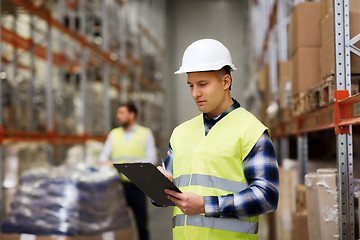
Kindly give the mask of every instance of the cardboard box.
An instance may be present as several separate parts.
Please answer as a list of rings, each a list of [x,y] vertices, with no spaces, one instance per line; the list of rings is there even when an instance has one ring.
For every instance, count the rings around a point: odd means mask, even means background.
[[[322,2],[303,2],[297,4],[291,17],[291,21],[289,25],[289,36],[290,40],[289,45],[289,55],[291,56],[295,53],[298,48],[305,47],[320,47],[321,45],[320,27],[321,23],[321,10]]]
[[[288,61],[279,61],[278,64],[278,83],[280,83],[282,81],[288,81],[290,78],[290,62]]]
[[[307,211],[306,204],[306,194],[305,185],[297,185],[296,188],[296,213],[303,213]]]
[[[263,68],[258,71],[259,91],[260,91],[262,96],[260,97],[262,98],[259,117],[262,122],[267,125],[267,117],[266,110],[268,106],[269,100],[268,102],[269,96],[269,68],[267,63]]]
[[[322,9],[321,13],[322,19],[323,19],[330,14],[333,14],[333,1],[335,0],[323,0]],[[349,0],[350,11],[351,10],[360,11],[360,1],[358,0]]]
[[[288,81],[281,81],[279,85],[279,100],[280,108],[283,109],[289,109],[291,106],[292,88],[290,79],[289,77]]]
[[[298,48],[291,60],[291,77],[292,85],[291,83],[292,92],[292,96],[295,96],[299,94],[307,91],[310,87],[315,86],[321,83],[320,66],[320,48],[308,48],[302,47]]]
[[[263,68],[259,70],[258,74],[259,84],[259,90],[262,92],[269,92],[269,67],[267,63]]]
[[[294,213],[293,216],[293,223],[294,227],[293,236],[293,240],[306,240],[310,239],[308,237],[307,216],[307,213],[305,212],[301,213]]]
[[[305,175],[305,182],[306,200],[307,212],[308,218],[307,223],[309,240],[317,240],[321,239],[320,224],[320,218],[318,208],[319,210],[318,204],[317,179],[317,173],[312,172],[314,173],[309,173]]]
[[[317,179],[317,183],[318,201],[320,221],[321,239],[323,240],[338,239],[339,232],[338,225],[338,212],[337,189],[337,176],[336,169],[329,168],[327,169],[318,169],[317,172],[318,176]]]
[[[298,171],[294,169],[286,169],[281,167],[279,170],[279,178],[280,182],[279,197],[278,209],[275,213],[276,229],[276,235],[275,239],[282,240],[287,240],[292,238],[293,232],[293,218],[292,214],[295,209],[295,186],[298,185]]]
[[[321,49],[321,75],[322,79],[335,74],[335,69],[334,36],[334,29],[333,16],[334,15],[330,14],[323,19],[321,23],[321,40],[322,44]],[[354,37],[360,33],[360,24],[358,24],[360,21],[360,11],[350,11],[350,38]],[[351,70],[352,74],[360,74],[360,57],[351,52],[350,58],[351,64]],[[360,49],[360,44],[359,42],[354,45]]]
[[[278,64],[278,78],[279,94],[279,98],[280,108],[284,109],[285,108],[289,108],[291,105],[291,91],[290,70],[290,61],[279,61]]]

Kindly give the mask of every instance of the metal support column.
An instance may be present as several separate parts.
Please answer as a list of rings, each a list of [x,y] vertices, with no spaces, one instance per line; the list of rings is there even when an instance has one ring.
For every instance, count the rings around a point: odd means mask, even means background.
[[[117,15],[119,24],[118,31],[118,37],[120,46],[119,49],[119,61],[124,64],[127,64],[127,60],[126,51],[127,47],[126,46],[126,10],[124,6],[119,6],[119,11],[117,11]]]
[[[3,194],[3,171],[4,167],[3,158],[3,148],[2,143],[3,139],[3,124],[2,103],[2,97],[3,99],[2,92],[2,83],[5,77],[2,71],[2,46],[1,42],[2,38],[2,31],[0,31],[0,222],[2,222],[3,218],[4,209],[3,208],[4,205],[3,200],[4,199]],[[2,26],[1,22],[2,16],[2,11],[1,4],[2,6],[2,1],[0,0],[0,30]]]
[[[58,84],[60,93],[59,95],[58,93],[59,101],[63,102],[61,104],[58,108],[59,113],[58,113],[61,117],[61,119],[65,119],[62,121],[60,121],[59,125],[58,132],[63,134],[66,133],[66,121],[63,121],[66,119],[66,110],[67,108],[65,100],[67,95],[66,91],[65,72],[65,67],[63,64],[58,67],[58,75],[57,73],[59,80]],[[64,18],[64,10],[65,6],[63,1],[58,1],[56,5],[55,4],[56,9],[55,11],[56,17],[59,22],[63,22]],[[65,160],[66,158],[66,150],[64,145],[59,145],[61,146],[58,146],[60,156],[60,160],[61,162]],[[63,50],[61,49],[65,49],[65,45],[63,36],[58,36],[57,41],[58,49]]]
[[[46,99],[47,121],[47,129],[49,137],[48,148],[47,147],[48,152],[47,152],[50,163],[54,164],[54,148],[53,144],[54,136],[54,129],[53,102],[52,81],[53,58],[52,53],[52,38],[51,40],[52,32],[51,23],[48,23],[46,36],[47,48],[47,78]]]
[[[126,53],[126,48],[127,50],[126,43],[126,10],[124,6],[120,5],[119,7],[119,11],[117,11],[117,15],[119,24],[118,31],[118,35],[119,43],[120,45],[118,55],[119,53],[119,61],[126,66],[128,66],[128,63]],[[119,99],[122,103],[127,101],[128,97],[127,91],[128,87],[128,81],[127,74],[121,74],[123,73],[119,74],[121,89],[121,91]]]
[[[64,102],[66,93],[65,87],[65,83],[66,84],[64,80],[65,76],[65,69],[64,65],[60,65],[58,69],[59,83],[60,93],[59,97],[60,97],[63,103],[60,107],[60,115],[62,119],[66,119],[66,106]],[[62,22],[64,18],[64,2],[62,1],[58,1],[56,5],[56,12],[55,10],[57,21]],[[62,36],[58,36],[57,41],[58,49],[64,49],[64,40]],[[61,121],[60,123],[59,130],[60,133],[65,133],[65,121]],[[61,147],[62,156],[63,154],[63,147]]]
[[[278,51],[278,57],[279,61],[284,61],[288,60],[288,44],[287,23],[286,0],[278,0],[277,5],[277,21]],[[282,163],[284,159],[288,159],[289,157],[289,137],[287,136],[281,136],[280,141],[280,159],[278,159],[279,163]]]
[[[289,153],[289,145],[290,147],[289,141],[289,137],[282,137],[280,140],[280,149],[281,163],[284,159],[288,159],[290,154]]]
[[[15,125],[14,123],[16,129],[22,128],[20,119],[22,114],[21,112],[20,91],[18,87],[14,87],[13,92],[15,96],[14,100],[15,118]],[[11,81],[18,85],[19,82],[20,84],[20,77],[18,73],[19,53],[17,46],[16,45],[13,49],[13,62],[12,60],[13,66],[13,73]],[[17,17],[18,19],[17,13],[14,13],[13,17],[12,28],[13,32],[17,34]]]
[[[277,81],[278,83],[277,59],[277,55],[276,48],[277,50],[276,43],[276,33],[274,29],[270,31],[269,42],[269,46],[268,51],[269,59],[269,71],[270,77],[269,75],[270,80],[271,96],[272,94],[271,100],[274,101],[278,92],[278,86]]]
[[[352,129],[351,125],[346,129],[342,129],[337,134],[337,155],[338,177],[338,194],[339,216],[339,222],[338,220],[340,239],[354,239],[355,235],[354,231],[355,227],[354,222],[354,209],[353,178]],[[349,0],[334,0],[334,34],[336,81],[336,90],[347,90],[351,96],[350,42],[349,30],[350,26],[349,19]]]
[[[304,135],[297,136],[297,157],[298,161],[299,177],[299,182],[300,184],[304,184],[304,177],[307,172],[308,152],[308,139],[307,134],[302,134]]]
[[[34,106],[33,101],[34,94],[35,78],[36,74],[35,67],[35,63],[34,46],[31,46],[30,53],[30,91],[28,101],[28,106],[29,112],[28,116],[29,126],[29,131],[35,131]],[[34,17],[31,13],[30,18],[30,39],[35,39],[35,26]]]
[[[106,60],[103,67],[103,112],[104,118],[103,129],[104,133],[108,133],[109,132],[111,127],[110,124],[110,109],[109,88],[109,77],[110,69],[109,62]],[[102,3],[102,28],[103,50],[108,52],[108,2],[107,0],[103,0]]]
[[[278,43],[278,59],[281,61],[285,61],[289,58],[287,56],[288,50],[287,32],[286,11],[286,4],[285,0],[278,0],[277,7],[277,23]]]
[[[85,142],[87,138],[87,129],[88,131],[87,122],[87,50],[84,45],[83,47],[82,45],[81,56],[81,73],[80,71],[81,79],[81,83],[80,87],[81,93],[81,100],[83,108],[82,115],[83,132],[82,135]],[[86,21],[85,6],[85,2],[84,0],[80,0],[80,6],[79,10],[80,16],[80,33],[83,38],[83,44],[85,44],[86,38]],[[84,161],[86,158],[86,146],[84,141],[84,144],[83,151],[84,157]]]

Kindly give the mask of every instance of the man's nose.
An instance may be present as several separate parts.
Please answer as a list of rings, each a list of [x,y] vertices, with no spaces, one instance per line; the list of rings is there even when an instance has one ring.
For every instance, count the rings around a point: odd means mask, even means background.
[[[193,86],[192,90],[192,94],[193,98],[195,98],[201,96],[201,92],[198,87],[194,86]]]

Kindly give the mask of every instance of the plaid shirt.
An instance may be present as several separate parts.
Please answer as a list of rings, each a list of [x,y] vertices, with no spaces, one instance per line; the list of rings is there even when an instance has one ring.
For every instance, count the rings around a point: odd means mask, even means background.
[[[265,131],[251,151],[243,161],[243,167],[244,173],[249,185],[246,189],[240,192],[223,196],[204,196],[205,216],[210,217],[217,217],[236,218],[241,219],[260,215],[267,212],[276,210],[278,201],[278,196],[279,178],[278,167],[274,149],[270,138],[266,131]],[[205,136],[215,124],[233,110],[241,106],[235,99],[233,99],[234,102],[232,106],[219,116],[213,119],[209,119],[206,114],[204,114]],[[165,163],[166,170],[168,174],[172,174],[173,162],[173,152],[170,144],[168,154]]]

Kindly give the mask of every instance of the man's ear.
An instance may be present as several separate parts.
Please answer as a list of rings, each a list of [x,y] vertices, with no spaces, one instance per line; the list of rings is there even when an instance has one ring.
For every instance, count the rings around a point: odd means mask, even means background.
[[[227,74],[223,76],[224,89],[228,89],[230,88],[232,79],[231,78],[229,74]]]
[[[136,116],[134,112],[130,112],[131,118],[134,120],[136,120]]]

